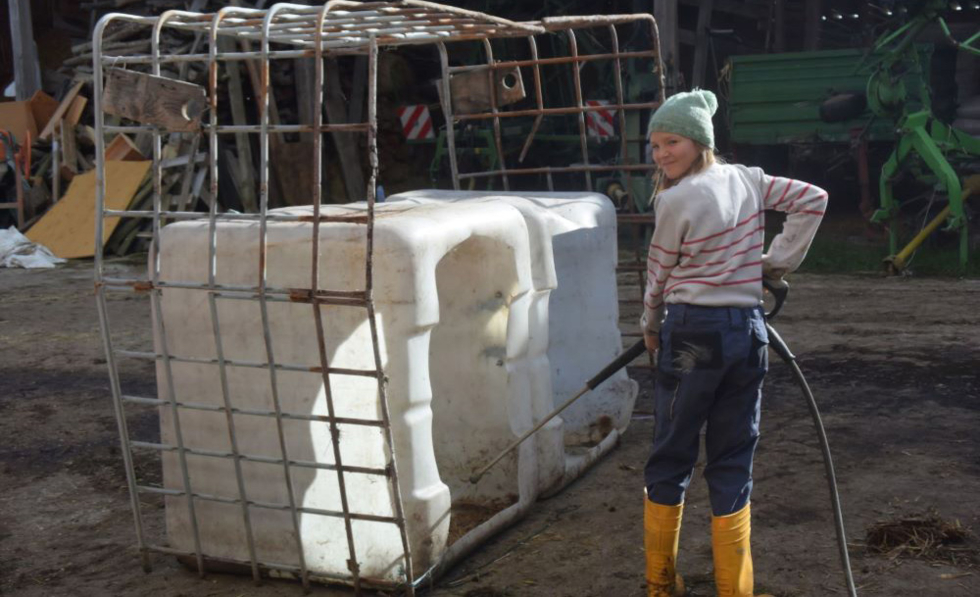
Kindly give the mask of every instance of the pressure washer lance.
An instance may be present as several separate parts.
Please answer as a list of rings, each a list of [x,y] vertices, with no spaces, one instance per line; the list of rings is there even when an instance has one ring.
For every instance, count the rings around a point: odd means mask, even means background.
[[[796,358],[778,333],[769,322],[780,312],[788,295],[789,287],[784,280],[778,285],[768,280],[763,280],[764,288],[775,298],[775,305],[765,314],[770,346],[784,361],[790,368],[804,395],[818,435],[829,486],[841,562],[849,595],[853,597],[857,596],[848,554],[842,511],[831,454],[824,426],[814,397],[797,363]],[[619,356],[594,377],[588,381],[580,391],[542,419],[538,424],[518,438],[486,465],[471,475],[469,481],[475,484],[498,462],[570,405],[603,382],[620,369],[644,353],[646,349],[644,341],[640,340]]]
[[[590,391],[594,389],[615,373],[646,351],[644,341],[640,340],[619,356],[594,377],[586,382],[585,386],[576,394],[546,416],[535,426],[513,442],[486,465],[471,475],[469,479],[470,483],[476,483],[495,465],[503,458],[569,406]]]

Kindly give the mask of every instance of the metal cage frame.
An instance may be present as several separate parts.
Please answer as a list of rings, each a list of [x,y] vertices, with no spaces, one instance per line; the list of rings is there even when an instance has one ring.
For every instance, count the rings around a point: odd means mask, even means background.
[[[663,99],[663,75],[656,22],[651,15],[566,17],[519,23],[483,14],[416,0],[365,3],[333,0],[321,6],[278,4],[264,10],[228,6],[211,15],[175,10],[153,17],[108,13],[97,23],[93,43],[96,167],[95,287],[100,324],[140,555],[144,569],[150,570],[150,552],[190,557],[203,577],[211,560],[247,567],[257,583],[263,574],[295,576],[308,588],[311,578],[348,584],[359,594],[362,587],[402,589],[408,594],[434,571],[413,571],[389,420],[385,375],[380,352],[374,302],[373,250],[378,159],[377,85],[379,49],[406,45],[436,44],[442,69],[442,100],[454,189],[467,179],[497,177],[509,191],[516,176],[546,174],[551,188],[553,174],[582,174],[585,187],[592,191],[594,174],[618,172],[627,178],[651,172],[654,166],[628,158],[625,111],[655,109]],[[163,205],[163,129],[147,124],[106,125],[102,96],[107,67],[141,65],[160,77],[162,65],[185,63],[207,65],[209,117],[200,128],[207,141],[207,172],[211,200],[208,214]],[[113,277],[107,272],[103,244],[106,218],[152,219],[152,246],[159,247],[160,229],[169,221],[208,218],[208,284],[160,280],[160,256],[152,251],[148,277],[136,279]],[[498,147],[502,146],[502,119],[521,116],[535,118],[520,158],[526,154],[544,117],[577,114],[581,156],[580,164],[531,168],[501,166],[490,172],[461,172],[457,160],[455,123],[490,122]],[[323,133],[365,133],[369,168],[365,211],[355,216],[321,216]],[[269,213],[269,178],[270,134],[314,133],[312,218]],[[106,138],[107,134],[141,132],[152,134],[153,210],[106,209]],[[616,105],[620,129],[620,163],[590,163],[585,113],[599,108],[584,103],[578,67],[597,60],[612,61],[616,78]],[[259,213],[221,213],[218,206],[218,134],[259,134]],[[217,358],[209,361],[173,354],[168,346],[161,302],[162,292],[169,287],[207,292]],[[320,225],[335,222],[364,225],[364,289],[345,292],[318,287]],[[312,268],[308,289],[273,288],[266,283],[267,223],[301,220],[312,223]],[[325,56],[367,55],[367,120],[359,123],[323,123]],[[275,59],[315,58],[315,88],[313,124],[281,124],[270,122],[270,63]],[[216,284],[216,231],[219,220],[259,221],[261,238],[257,285],[233,286]],[[313,368],[276,361],[267,313],[270,301],[310,304],[319,344],[319,367]],[[373,344],[373,362],[358,370],[332,367],[325,350],[323,305],[365,308]],[[400,532],[405,564],[405,582],[397,584],[361,576],[351,521],[365,519],[397,525]],[[304,558],[298,520],[304,513],[344,519],[349,555],[349,575],[330,578],[310,574]],[[260,117],[257,125],[227,125],[218,122],[218,68],[228,61],[257,61],[260,72]],[[239,505],[251,559],[231,562],[203,553],[194,503],[208,500]],[[258,301],[267,358],[264,362],[237,362],[224,358],[218,300]],[[159,345],[148,352],[116,349],[111,328],[107,292],[147,292]],[[147,538],[140,498],[144,493],[183,498],[191,521],[195,550],[188,552],[153,543]],[[289,511],[296,537],[299,565],[260,561],[256,554],[250,517],[253,507]],[[330,416],[283,412],[277,392],[277,372],[296,370],[321,373]],[[331,379],[334,374],[370,377],[378,381],[379,420],[335,417]],[[296,504],[290,473],[295,466],[336,471],[342,506],[340,512],[304,508]],[[282,423],[293,418],[329,423],[335,465],[291,459]],[[206,363],[217,367],[222,395],[222,406],[179,402],[174,392],[172,362]],[[351,467],[341,462],[339,425],[366,425],[382,429],[389,463],[385,468]],[[188,448],[182,439],[180,414],[191,409],[225,413],[230,451],[222,452]],[[187,456],[232,459],[237,479],[238,495],[218,496],[194,492],[187,466]],[[345,489],[345,473],[385,476],[393,495],[393,517],[358,514]],[[141,404],[168,410],[173,418],[174,445],[133,440],[127,427],[126,404]],[[529,67],[534,72],[534,108],[504,109],[495,105],[492,72],[513,67]],[[267,369],[273,410],[261,411],[236,407],[228,387],[228,376],[238,367]],[[137,449],[177,453],[184,488],[157,487],[138,483],[132,452]],[[239,451],[235,416],[259,416],[275,419],[281,457],[259,457]],[[449,81],[453,75],[480,70],[488,72],[491,108],[488,112],[454,115]],[[271,504],[250,499],[242,473],[243,460],[282,466],[289,503]],[[169,392],[157,398],[124,394],[119,373],[121,359],[148,360],[162,365]],[[649,58],[660,83],[657,101],[630,103],[624,98],[622,61],[631,58]],[[102,48],[107,27],[118,20],[150,29],[152,51],[147,55],[111,56]],[[576,106],[545,107],[540,66],[566,63],[572,66]],[[168,28],[192,32],[207,42],[207,53],[172,54],[161,54],[161,33]],[[614,48],[605,54],[578,54],[576,31],[596,27],[608,29]],[[650,27],[651,49],[628,52],[620,51],[616,26],[636,23]],[[487,63],[480,65],[450,65],[448,42],[483,41]],[[527,38],[531,60],[495,61],[491,40],[499,38]],[[571,56],[539,59],[535,35],[566,35]],[[260,50],[218,51],[218,36],[260,44]]]

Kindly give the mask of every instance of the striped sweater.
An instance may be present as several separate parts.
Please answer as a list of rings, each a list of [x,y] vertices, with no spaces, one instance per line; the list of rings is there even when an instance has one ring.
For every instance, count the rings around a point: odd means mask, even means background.
[[[646,332],[655,333],[659,330],[667,304],[680,303],[707,306],[748,307],[758,305],[762,298],[762,275],[777,277],[796,269],[804,258],[826,209],[828,193],[817,187],[800,181],[766,175],[761,169],[729,164],[714,164],[703,172],[684,178],[675,186],[659,194],[655,202],[656,225],[649,249],[648,274],[641,327]],[[765,209],[788,213],[781,233],[774,238],[767,253],[763,254],[765,219]]]

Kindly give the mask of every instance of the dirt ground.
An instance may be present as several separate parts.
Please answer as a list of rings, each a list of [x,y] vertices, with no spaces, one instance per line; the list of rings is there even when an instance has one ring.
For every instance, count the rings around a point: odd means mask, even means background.
[[[931,511],[980,533],[980,340],[980,280],[799,275],[794,278],[791,301],[775,325],[796,353],[820,404],[836,461],[854,572],[861,596],[980,596],[980,561],[976,534],[953,552],[956,564],[867,553],[865,531],[874,523]],[[272,580],[257,588],[246,578],[212,573],[202,580],[166,556],[153,556],[153,571],[146,575],[140,567],[93,295],[91,262],[73,262],[54,271],[0,270],[0,594],[30,597],[73,595],[259,596],[302,595],[299,584]],[[426,592],[434,597],[555,596],[638,596],[643,594],[642,513],[642,470],[652,429],[649,371],[632,370],[643,388],[631,426],[618,449],[560,495],[539,503],[532,514],[465,560]],[[786,368],[774,358],[764,401],[763,436],[757,457],[753,537],[757,587],[779,597],[844,595],[822,462],[808,411]],[[712,596],[708,501],[704,481],[698,474],[689,495],[681,541],[680,568],[694,596]],[[134,344],[147,341],[148,300],[136,295],[111,301],[113,321],[131,331]],[[125,387],[153,396],[155,385],[153,368],[126,372]],[[155,415],[146,414],[130,419],[129,426],[145,438],[156,431]],[[158,507],[147,513],[148,532],[159,533],[163,513]],[[350,591],[315,587],[315,595],[350,595]],[[143,264],[121,261],[111,265],[124,273]],[[153,464],[141,461],[136,464],[152,474]]]

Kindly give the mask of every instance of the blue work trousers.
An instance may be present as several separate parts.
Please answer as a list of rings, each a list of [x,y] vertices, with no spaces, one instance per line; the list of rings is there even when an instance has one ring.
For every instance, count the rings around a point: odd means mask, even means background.
[[[682,503],[698,457],[700,429],[706,425],[705,437],[707,462],[704,473],[709,488],[712,511],[716,517],[738,512],[748,503],[752,487],[753,456],[758,442],[762,383],[768,368],[768,339],[762,307],[708,307],[670,303],[660,334],[660,347],[654,397],[655,430],[652,451],[644,471],[648,498],[660,505],[676,505]]]

